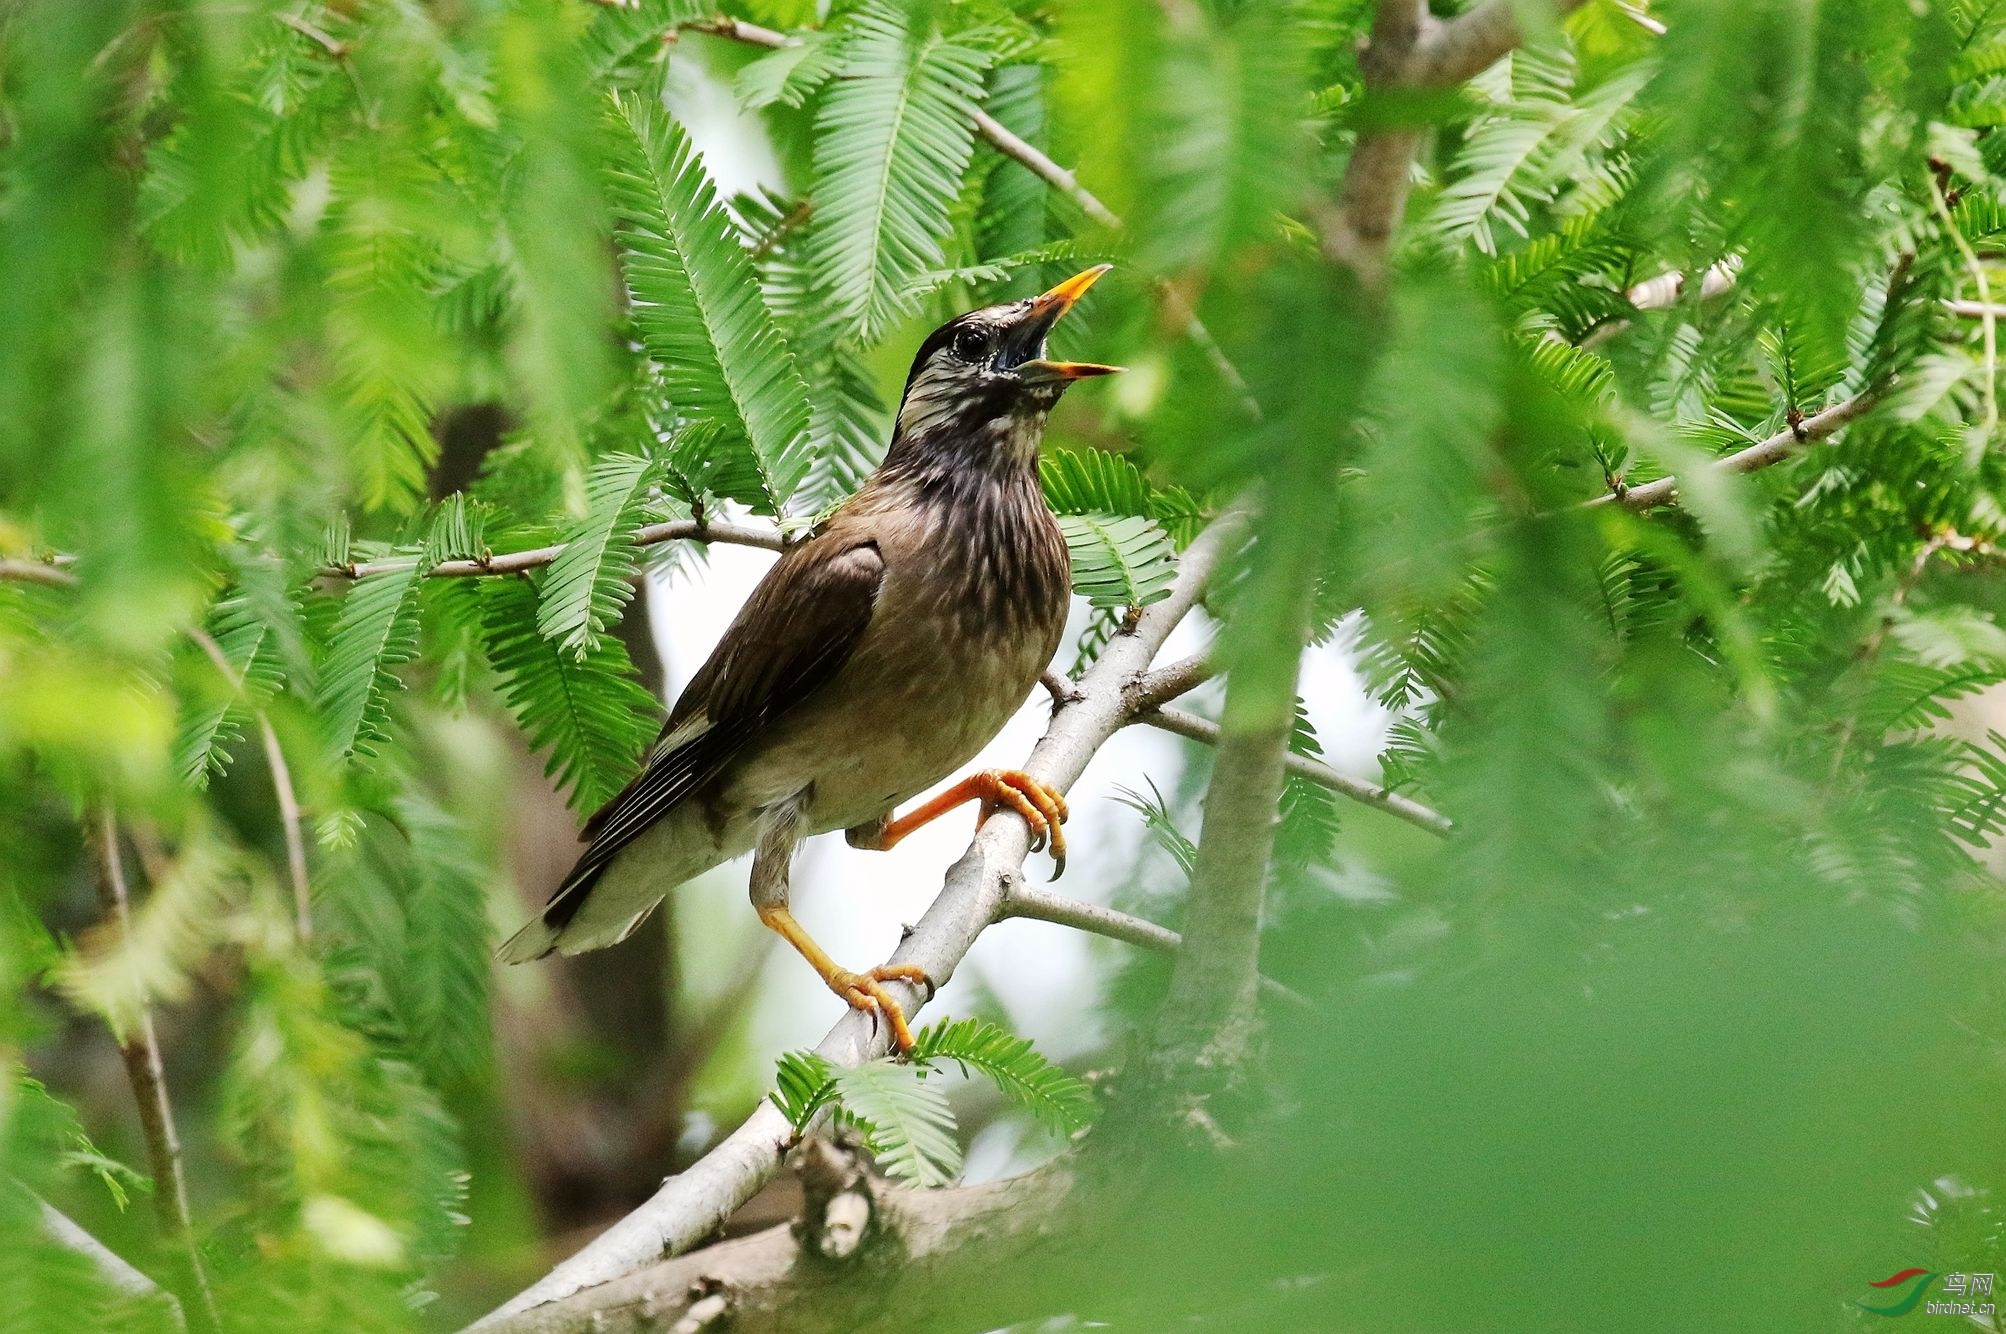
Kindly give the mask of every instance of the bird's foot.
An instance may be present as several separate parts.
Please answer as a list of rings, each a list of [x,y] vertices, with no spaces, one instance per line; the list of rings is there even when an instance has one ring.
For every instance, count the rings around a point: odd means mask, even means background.
[[[889,1027],[893,1041],[901,1053],[912,1050],[914,1039],[901,1004],[882,985],[889,981],[902,981],[923,987],[929,999],[937,988],[925,970],[915,965],[883,965],[861,974],[841,969],[829,977],[829,986],[853,1008],[883,1016]]]
[[[1010,808],[1022,817],[1031,831],[1031,849],[1035,851],[1049,844],[1055,867],[1052,878],[1056,881],[1065,869],[1067,849],[1062,827],[1070,811],[1063,795],[1022,770],[993,769],[980,772],[974,777],[982,790],[978,824],[999,808]]]

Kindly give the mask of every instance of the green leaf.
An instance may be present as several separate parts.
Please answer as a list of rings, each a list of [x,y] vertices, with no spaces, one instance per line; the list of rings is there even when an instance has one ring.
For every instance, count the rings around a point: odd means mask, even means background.
[[[1327,864],[1334,850],[1339,820],[1335,794],[1329,789],[1293,772],[1286,774],[1280,808],[1281,818],[1275,845],[1275,859],[1278,865],[1297,868]],[[1288,741],[1289,753],[1312,759],[1323,759],[1324,752],[1308,716],[1305,701],[1299,697],[1295,700],[1293,721]]]
[[[565,534],[563,549],[546,574],[538,616],[539,631],[582,659],[595,636],[617,622],[634,591],[634,580],[641,569],[641,555],[634,539],[642,523],[642,509],[655,469],[650,459],[616,453],[597,460],[586,480],[587,514]]]
[[[1115,790],[1115,800],[1140,814],[1150,835],[1176,862],[1187,878],[1193,873],[1197,855],[1197,844],[1177,826],[1175,818],[1152,779],[1144,778],[1150,793],[1146,796],[1130,787],[1118,786]]]
[[[1152,520],[1140,516],[1093,513],[1057,516],[1071,556],[1073,589],[1097,608],[1143,607],[1167,594],[1176,574],[1176,554],[1167,534]]]
[[[1149,485],[1137,466],[1122,456],[1099,450],[1049,450],[1042,455],[1039,465],[1040,477],[1047,500],[1057,514],[1078,514],[1097,512],[1118,515],[1155,517]]]
[[[342,757],[376,753],[378,743],[388,738],[389,695],[402,686],[393,669],[416,658],[419,640],[418,593],[424,569],[416,558],[411,563],[356,581],[344,598],[325,660],[321,665],[319,707],[330,750]]]
[[[1055,1135],[1065,1136],[1092,1123],[1097,1109],[1087,1084],[1041,1056],[1028,1040],[1015,1036],[987,1020],[972,1018],[934,1025],[917,1034],[909,1059],[922,1066],[947,1061],[985,1073],[1008,1099],[1030,1112],[1040,1125]]]
[[[614,795],[633,773],[640,754],[658,728],[656,701],[638,684],[637,675],[618,641],[602,634],[593,635],[582,656],[565,650],[537,629],[538,593],[531,581],[499,579],[484,582],[484,627],[490,661],[503,680],[503,697],[534,748],[548,752],[546,771],[567,789],[573,807],[589,812]]]
[[[211,776],[225,773],[233,758],[230,748],[242,741],[250,710],[260,707],[284,687],[285,677],[274,632],[241,590],[221,599],[211,611],[206,630],[229,665],[230,680],[197,649],[190,654],[201,660],[195,669],[204,673],[199,692],[184,700],[174,743],[174,764],[183,781],[196,788],[206,788]]]
[[[861,9],[851,22],[841,72],[821,108],[814,151],[816,222],[810,245],[811,269],[840,319],[867,337],[881,331],[908,307],[907,289],[926,272],[943,266],[942,220],[952,214],[973,152],[973,116],[982,95],[981,79],[992,57],[948,40],[935,31],[914,31],[903,7],[880,3]]]
[[[412,784],[394,803],[394,821],[409,842],[403,906],[405,929],[403,963],[391,979],[408,1030],[414,1057],[435,1085],[473,1077],[486,1067],[491,1037],[488,1000],[493,932],[486,915],[488,873],[468,849],[468,831]]]
[[[830,1064],[826,1059],[812,1052],[799,1051],[782,1054],[777,1065],[777,1087],[769,1096],[776,1108],[786,1116],[796,1135],[805,1134],[815,1116],[836,1097],[837,1091]]]
[[[765,303],[753,266],[686,136],[658,105],[632,96],[615,99],[608,119],[614,151],[606,173],[608,194],[619,222],[621,261],[640,338],[658,368],[671,409],[682,418],[716,423],[722,434],[718,447],[732,451],[742,466],[709,479],[718,492],[777,516],[806,471],[807,392]]]
[[[797,33],[789,44],[742,67],[734,81],[734,91],[743,107],[757,109],[776,104],[797,109],[838,70],[843,54],[841,33],[809,30]]]
[[[925,1079],[923,1071],[912,1065],[881,1060],[834,1072],[833,1079],[845,1117],[857,1124],[881,1167],[890,1175],[927,1187],[950,1185],[962,1170],[962,1151],[955,1137],[955,1119],[939,1082]]]

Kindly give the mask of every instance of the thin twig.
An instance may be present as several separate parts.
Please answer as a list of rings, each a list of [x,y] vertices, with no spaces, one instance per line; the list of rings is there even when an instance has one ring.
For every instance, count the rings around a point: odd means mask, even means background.
[[[1806,444],[1826,438],[1869,411],[1879,400],[1879,391],[1868,390],[1816,414],[1742,450],[1714,461],[1709,467],[1725,473],[1751,473],[1775,465],[1794,455]],[[1677,497],[1678,479],[1670,475],[1635,487],[1625,487],[1583,502],[1583,507],[1617,504],[1635,510],[1646,510],[1673,502]]]
[[[1076,701],[1079,697],[1078,687],[1073,680],[1054,669],[1048,668],[1041,674],[1039,683],[1047,691],[1056,708]]]
[[[1042,921],[1115,940],[1158,953],[1173,954],[1182,946],[1183,938],[1178,932],[1113,908],[1068,897],[1027,883],[1020,877],[1010,881],[1001,915],[1007,918]],[[1263,992],[1298,1006],[1308,1006],[1308,1000],[1293,989],[1264,976],[1261,980]]]
[[[1215,677],[1219,669],[1216,661],[1209,652],[1202,652],[1139,676],[1128,691],[1128,701],[1131,712],[1139,715],[1180,697]]]
[[[684,519],[646,525],[635,532],[635,545],[643,547],[684,539],[754,547],[778,552],[785,549],[786,537],[776,528],[734,524],[711,520]],[[470,559],[442,561],[426,569],[426,578],[480,577],[516,574],[553,563],[566,546],[561,543],[537,548]],[[319,572],[323,578],[358,579],[410,568],[417,562],[406,557],[328,567]]]
[[[161,1230],[184,1255],[191,1291],[195,1326],[202,1331],[216,1330],[220,1323],[203,1261],[196,1246],[183,1157],[165,1077],[162,1053],[150,1006],[142,998],[137,1007],[134,1032],[114,1032],[133,1090],[154,1181],[154,1197]],[[116,821],[108,809],[99,815],[97,834],[99,858],[98,892],[103,909],[122,940],[129,941],[132,928],[130,899]]]
[[[294,907],[296,933],[301,946],[309,946],[313,938],[311,890],[302,830],[303,818],[289,768],[277,735],[266,712],[260,708],[256,715],[279,809]]]
[[[0,580],[7,580],[63,587],[74,586],[78,581],[77,576],[62,565],[52,562],[8,558],[0,560]]]
[[[280,13],[273,16],[277,21],[306,37],[318,45],[334,60],[344,61],[349,54],[349,46],[309,22],[294,15]]]
[[[1379,810],[1438,836],[1446,836],[1453,831],[1452,821],[1426,805],[1388,789],[1348,776],[1312,758],[1291,753],[1284,762],[1287,771],[1331,790],[1347,798]],[[1171,707],[1160,707],[1138,714],[1134,720],[1209,745],[1217,745],[1221,736],[1219,725],[1187,711]]]
[[[296,932],[301,945],[310,944],[313,936],[310,883],[302,830],[303,817],[289,767],[276,733],[264,708],[253,709],[280,813],[294,907]],[[242,696],[247,685],[214,638],[197,625],[187,631],[189,638],[199,646],[236,695]]]
[[[1984,363],[1984,439],[1989,443],[1996,434],[1999,418],[1997,399],[1997,314],[1991,299],[1986,268],[1957,225],[1936,172],[1926,172],[1932,204],[1971,275],[1978,294],[1978,316],[1981,320]]]

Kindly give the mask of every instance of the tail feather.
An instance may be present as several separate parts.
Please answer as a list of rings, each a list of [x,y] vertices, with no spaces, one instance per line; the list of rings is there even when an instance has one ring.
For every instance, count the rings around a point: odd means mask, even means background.
[[[541,913],[534,917],[499,947],[498,957],[508,964],[518,964],[546,957],[557,948],[561,932],[559,928],[549,924]]]

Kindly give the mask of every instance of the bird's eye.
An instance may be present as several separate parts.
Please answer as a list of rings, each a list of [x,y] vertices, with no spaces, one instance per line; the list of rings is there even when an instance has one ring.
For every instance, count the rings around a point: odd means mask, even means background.
[[[985,360],[989,349],[987,337],[983,331],[973,327],[964,327],[956,332],[951,345],[954,356],[968,364],[977,364]]]

